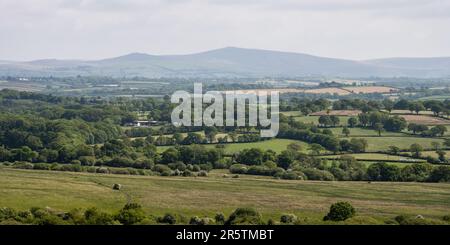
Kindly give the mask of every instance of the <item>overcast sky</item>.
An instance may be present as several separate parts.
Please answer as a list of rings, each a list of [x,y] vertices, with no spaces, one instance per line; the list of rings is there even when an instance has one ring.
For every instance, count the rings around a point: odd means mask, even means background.
[[[47,58],[82,59],[93,59],[111,57],[134,52],[141,52],[153,54],[183,54],[230,46],[299,52],[329,57],[356,59],[364,59],[386,57],[450,56],[450,0],[208,0],[35,0],[0,0],[0,60],[27,60]]]

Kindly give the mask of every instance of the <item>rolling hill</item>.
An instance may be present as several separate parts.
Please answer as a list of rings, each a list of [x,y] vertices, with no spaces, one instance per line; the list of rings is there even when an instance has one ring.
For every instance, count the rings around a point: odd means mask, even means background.
[[[256,77],[329,76],[361,77],[376,76],[387,77],[400,76],[423,77],[435,77],[450,76],[450,58],[398,58],[358,61],[320,57],[306,54],[298,53],[228,47],[199,53],[184,55],[152,55],[140,53],[133,53],[123,56],[99,60],[63,60],[47,59],[24,62],[0,61],[0,76],[63,76],[92,75],[122,77],[140,76],[151,77]]]

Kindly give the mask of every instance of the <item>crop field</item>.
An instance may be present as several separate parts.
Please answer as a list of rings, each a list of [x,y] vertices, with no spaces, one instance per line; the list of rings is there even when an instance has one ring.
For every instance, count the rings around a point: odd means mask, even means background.
[[[391,114],[404,114],[408,115],[409,114],[416,115],[416,112],[412,112],[408,110],[393,110],[392,109]],[[431,111],[419,111],[419,115],[433,115],[433,112]]]
[[[431,142],[436,142],[443,143],[443,139],[438,139],[418,137],[366,137],[368,144],[368,151],[383,151],[388,150],[389,146],[393,145],[398,147],[401,149],[405,150],[409,149],[410,145],[415,143],[419,144],[426,149],[432,148]],[[354,138],[359,138],[358,136]]]
[[[392,87],[380,86],[359,86],[357,87],[346,87],[342,88],[344,89],[351,92],[352,93],[358,94],[363,93],[363,94],[374,93],[392,93],[398,91],[398,89]]]
[[[74,208],[97,207],[109,212],[120,209],[128,200],[140,203],[146,212],[159,215],[169,212],[190,216],[195,215],[206,215],[212,217],[218,212],[223,212],[227,215],[237,207],[253,207],[260,211],[265,219],[271,218],[278,219],[282,213],[293,213],[300,217],[308,217],[308,223],[319,223],[331,204],[338,201],[349,201],[356,209],[359,216],[370,216],[379,221],[388,220],[400,214],[421,215],[432,218],[437,218],[450,213],[450,183],[431,183],[345,182],[299,181],[278,180],[267,177],[243,176],[236,178],[223,178],[225,172],[216,170],[212,172],[209,177],[173,177],[108,175],[81,173],[39,171],[0,168],[0,206],[14,207],[21,210],[38,206],[67,211]],[[117,191],[110,188],[115,182],[123,185],[122,190]]]
[[[413,123],[427,125],[446,125],[450,124],[450,120],[447,120],[442,118],[430,116],[422,115],[400,115],[400,117],[403,117],[409,123]]]
[[[348,91],[340,88],[336,88],[332,87],[330,88],[325,88],[313,89],[309,89],[304,91],[305,93],[314,94],[332,94],[343,95],[347,95],[351,93],[351,92]]]

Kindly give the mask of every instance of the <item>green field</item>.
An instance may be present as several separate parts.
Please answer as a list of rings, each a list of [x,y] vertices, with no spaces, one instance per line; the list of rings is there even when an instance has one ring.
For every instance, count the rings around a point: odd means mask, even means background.
[[[431,148],[431,142],[436,142],[443,143],[443,139],[439,139],[419,137],[365,137],[368,143],[368,147],[367,151],[383,151],[388,150],[389,146],[393,145],[398,147],[401,149],[409,149],[410,145],[416,143],[421,145],[425,148]],[[350,138],[347,139],[350,140]],[[357,138],[359,137],[354,137]]]
[[[284,139],[273,139],[264,141],[245,143],[231,143],[225,144],[225,153],[232,154],[240,151],[244,149],[255,148],[259,148],[263,150],[268,150],[270,149],[278,153],[286,149],[288,145],[292,143],[296,143],[301,145],[304,152],[308,151],[308,144],[304,142],[296,140]],[[162,152],[169,148],[174,146],[158,146],[158,152]],[[214,147],[218,144],[205,144],[204,146],[208,148]]]
[[[283,112],[279,112],[282,114],[289,117],[290,116],[296,117],[303,116],[302,112],[298,111],[285,111]]]
[[[358,160],[369,160],[384,161],[388,162],[391,161],[409,161],[426,162],[425,160],[417,159],[415,159],[407,157],[393,155],[378,153],[358,153],[356,154],[346,154],[347,156],[351,156]],[[331,155],[329,156],[324,156],[321,158],[331,159],[335,159],[340,157],[344,155]]]
[[[170,212],[187,215],[207,215],[211,217],[217,212],[228,214],[237,207],[253,207],[260,211],[265,219],[270,218],[278,219],[281,213],[294,213],[300,217],[307,217],[310,223],[319,223],[331,204],[338,201],[348,201],[356,208],[358,215],[371,216],[379,220],[386,220],[400,214],[421,215],[432,218],[437,218],[450,213],[450,184],[444,183],[343,182],[297,181],[278,180],[267,177],[239,176],[241,178],[223,178],[224,171],[213,171],[209,177],[173,177],[105,175],[97,174],[24,170],[0,168],[0,205],[22,209],[38,206],[67,211],[74,208],[85,208],[94,206],[110,212],[120,209],[128,200],[141,203],[148,214],[160,215]],[[111,187],[115,183],[123,184],[123,189],[115,192]]]
[[[304,123],[317,125],[319,124],[318,122],[319,116],[300,116],[293,118],[297,121],[299,121]],[[340,120],[340,125],[342,126],[346,126],[347,124],[347,122],[350,117],[348,116],[338,116],[338,117]]]
[[[350,131],[349,137],[362,136],[367,136],[371,137],[374,136],[378,136],[378,132],[375,130],[363,128],[348,128]],[[399,132],[390,132],[386,131],[381,133],[381,136],[406,136],[406,134]],[[342,127],[337,127],[335,128],[329,128],[333,133],[335,135],[341,137],[346,136],[342,134]]]

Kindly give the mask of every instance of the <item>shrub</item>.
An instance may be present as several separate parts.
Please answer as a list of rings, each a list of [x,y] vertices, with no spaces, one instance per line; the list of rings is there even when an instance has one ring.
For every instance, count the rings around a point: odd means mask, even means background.
[[[100,167],[96,169],[97,174],[98,173],[107,174],[109,173],[109,169],[104,167]]]
[[[190,225],[208,225],[214,223],[214,219],[213,221],[212,219],[207,217],[201,218],[197,217],[199,216],[195,216],[191,218],[189,222]]]
[[[170,213],[166,214],[162,217],[159,217],[158,220],[159,223],[174,224],[176,224],[177,221],[175,215],[169,214]]]
[[[217,213],[215,216],[215,222],[218,224],[224,224],[225,222],[225,217],[223,213]]]
[[[283,223],[287,224],[294,223],[298,220],[297,216],[293,214],[283,214],[280,218],[280,222]]]
[[[115,217],[119,222],[125,225],[129,225],[137,223],[141,221],[145,218],[145,214],[140,205],[136,203],[128,203],[123,207]]]
[[[207,177],[208,175],[209,174],[205,171],[203,170],[199,172],[197,176],[202,177]]]
[[[437,167],[436,167],[432,170],[430,175],[428,179],[428,181],[435,182],[450,182],[450,166],[439,166]]]
[[[187,177],[193,176],[193,174],[190,170],[186,169],[187,170],[183,171],[182,176]]]
[[[175,162],[177,163],[169,163],[168,166],[170,168],[173,170],[177,170],[184,171],[186,169],[186,165],[184,163],[180,162]]]
[[[23,169],[33,169],[33,167],[34,167],[32,163],[26,162],[13,162],[15,163],[11,166],[14,168]]]
[[[398,224],[403,225],[439,225],[446,224],[445,222],[438,220],[426,219],[419,215],[417,216],[410,216],[400,215],[395,217],[395,222],[396,220]]]
[[[248,166],[243,164],[235,164],[231,165],[229,171],[231,172],[229,173],[238,174],[246,174],[248,170]]]
[[[329,171],[316,169],[314,168],[306,168],[302,170],[304,171],[303,172],[306,176],[308,180],[313,180],[328,181],[332,181],[334,180],[334,176]]]
[[[225,223],[225,225],[258,225],[263,224],[262,218],[259,212],[252,208],[238,208],[231,214]]]
[[[153,169],[151,170],[161,173],[165,171],[167,172],[168,171],[170,172],[171,170],[167,165],[157,164],[153,167]]]
[[[33,169],[40,170],[50,170],[51,166],[50,164],[42,163],[35,163],[33,167]]]
[[[324,217],[324,221],[328,220],[337,221],[343,221],[354,216],[355,214],[355,210],[351,204],[347,202],[338,202],[336,203],[331,205],[329,213]]]

